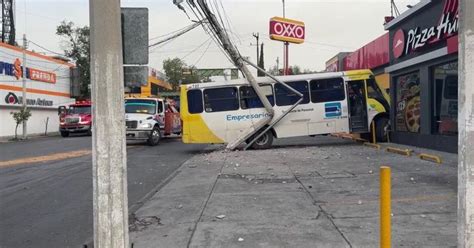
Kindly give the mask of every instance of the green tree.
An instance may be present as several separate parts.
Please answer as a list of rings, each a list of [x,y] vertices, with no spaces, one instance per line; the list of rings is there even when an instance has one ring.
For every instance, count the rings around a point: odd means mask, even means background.
[[[182,60],[178,58],[169,58],[163,61],[163,68],[168,79],[168,81],[173,87],[172,91],[179,91],[179,84],[185,84],[196,83],[200,82],[200,77],[197,75],[195,66],[189,66]]]
[[[81,93],[81,97],[88,98],[90,97],[89,87],[90,83],[90,30],[88,26],[78,27],[72,22],[62,21],[56,29],[56,34],[63,39],[63,47],[65,56],[69,58],[74,61],[76,65],[80,72],[80,78],[81,80],[80,85]]]
[[[298,75],[302,74],[301,68],[299,66],[295,65],[294,66],[290,66],[290,69],[289,67],[291,74],[292,75]]]
[[[25,122],[31,117],[31,113],[29,109],[23,108],[21,108],[20,111],[16,112],[12,112],[10,113],[13,117],[16,123],[15,132],[15,138],[13,139],[17,140],[17,129],[19,125],[24,123]]]
[[[296,65],[292,65],[294,66],[290,66],[290,74],[293,75],[307,74],[318,73],[317,71],[313,71],[309,69],[306,69],[302,70],[300,66]],[[268,71],[270,74],[276,76],[283,75],[283,69],[278,69],[275,65],[268,70]]]

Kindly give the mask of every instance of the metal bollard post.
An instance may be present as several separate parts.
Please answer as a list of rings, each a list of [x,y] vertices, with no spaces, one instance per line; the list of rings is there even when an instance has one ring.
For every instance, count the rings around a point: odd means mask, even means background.
[[[380,248],[391,248],[391,172],[390,167],[386,166],[381,166],[380,169]]]

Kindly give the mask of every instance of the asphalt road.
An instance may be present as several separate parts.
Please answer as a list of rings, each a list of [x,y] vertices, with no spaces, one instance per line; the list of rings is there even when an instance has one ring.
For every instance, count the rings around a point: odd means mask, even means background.
[[[28,163],[0,166],[0,247],[49,247],[79,247],[92,240],[93,230],[92,201],[92,171],[91,154],[70,158],[63,158],[54,154],[67,154],[74,151],[88,151],[91,147],[91,137],[73,137],[65,138],[55,137],[33,139],[25,142],[9,143],[0,143],[0,163],[25,158],[42,156],[41,160],[49,157],[50,160],[45,162]],[[138,144],[128,147],[128,189],[129,205],[132,209],[140,204],[140,200],[163,183],[181,164],[194,155],[203,151],[205,145],[183,145],[179,139],[163,139],[159,146],[154,147]]]

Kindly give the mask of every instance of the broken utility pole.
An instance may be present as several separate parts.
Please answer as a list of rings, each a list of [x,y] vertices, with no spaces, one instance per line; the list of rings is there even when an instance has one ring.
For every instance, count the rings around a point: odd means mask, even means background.
[[[258,122],[256,126],[252,129],[247,130],[239,139],[233,142],[228,144],[227,149],[234,149],[240,144],[245,141],[255,133],[269,123],[270,123],[273,117],[274,113],[273,107],[270,103],[265,94],[261,91],[259,86],[255,78],[247,67],[244,61],[240,55],[238,51],[233,45],[229,38],[219,24],[216,18],[211,12],[207,4],[204,0],[197,0],[198,4],[200,7],[212,28],[222,43],[225,50],[229,55],[233,62],[240,70],[252,87],[268,113],[269,117],[263,119]]]
[[[268,116],[261,119],[250,128],[241,134],[241,136],[227,145],[227,149],[233,150],[242,143],[247,142],[247,146],[243,149],[246,149],[261,136],[267,132],[277,123],[295,108],[303,99],[303,94],[294,89],[282,81],[274,77],[261,68],[242,57],[236,47],[232,43],[227,34],[227,31],[221,27],[216,17],[211,11],[205,0],[196,0],[200,9],[197,11],[203,18],[208,20],[209,29],[215,33],[208,35],[215,36],[221,46],[228,55],[236,67],[240,69],[240,70],[254,90],[259,99],[262,103],[268,114]],[[265,94],[261,91],[260,87],[255,78],[250,72],[246,65],[246,63],[252,66],[261,72],[265,74],[301,98],[289,108],[282,113],[278,118],[274,119],[274,110]],[[197,8],[197,7],[193,0],[186,1],[191,8]],[[173,3],[182,9],[181,3],[185,0],[174,0]],[[199,20],[199,16],[193,11]]]
[[[474,247],[474,148],[474,52],[474,14],[472,10],[474,9],[474,1],[470,0],[460,0],[460,4],[459,9],[460,13],[459,54],[459,73],[458,128],[459,132],[458,159],[458,242],[458,247],[464,248],[469,248]]]
[[[128,227],[127,173],[126,158],[124,99],[123,66],[121,28],[121,17],[120,0],[90,0],[90,33],[91,75],[93,114],[92,148],[93,170],[93,202],[94,224],[94,248],[129,248]]]

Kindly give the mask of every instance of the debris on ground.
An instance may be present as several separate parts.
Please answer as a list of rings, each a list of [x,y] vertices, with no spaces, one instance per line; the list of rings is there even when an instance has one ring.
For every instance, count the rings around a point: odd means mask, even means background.
[[[163,225],[160,218],[156,216],[147,216],[139,218],[137,218],[134,214],[132,217],[133,219],[130,224],[129,227],[129,231],[134,232],[145,230],[148,226],[153,225]]]
[[[227,216],[225,215],[217,215],[216,218],[219,219],[223,219]]]

